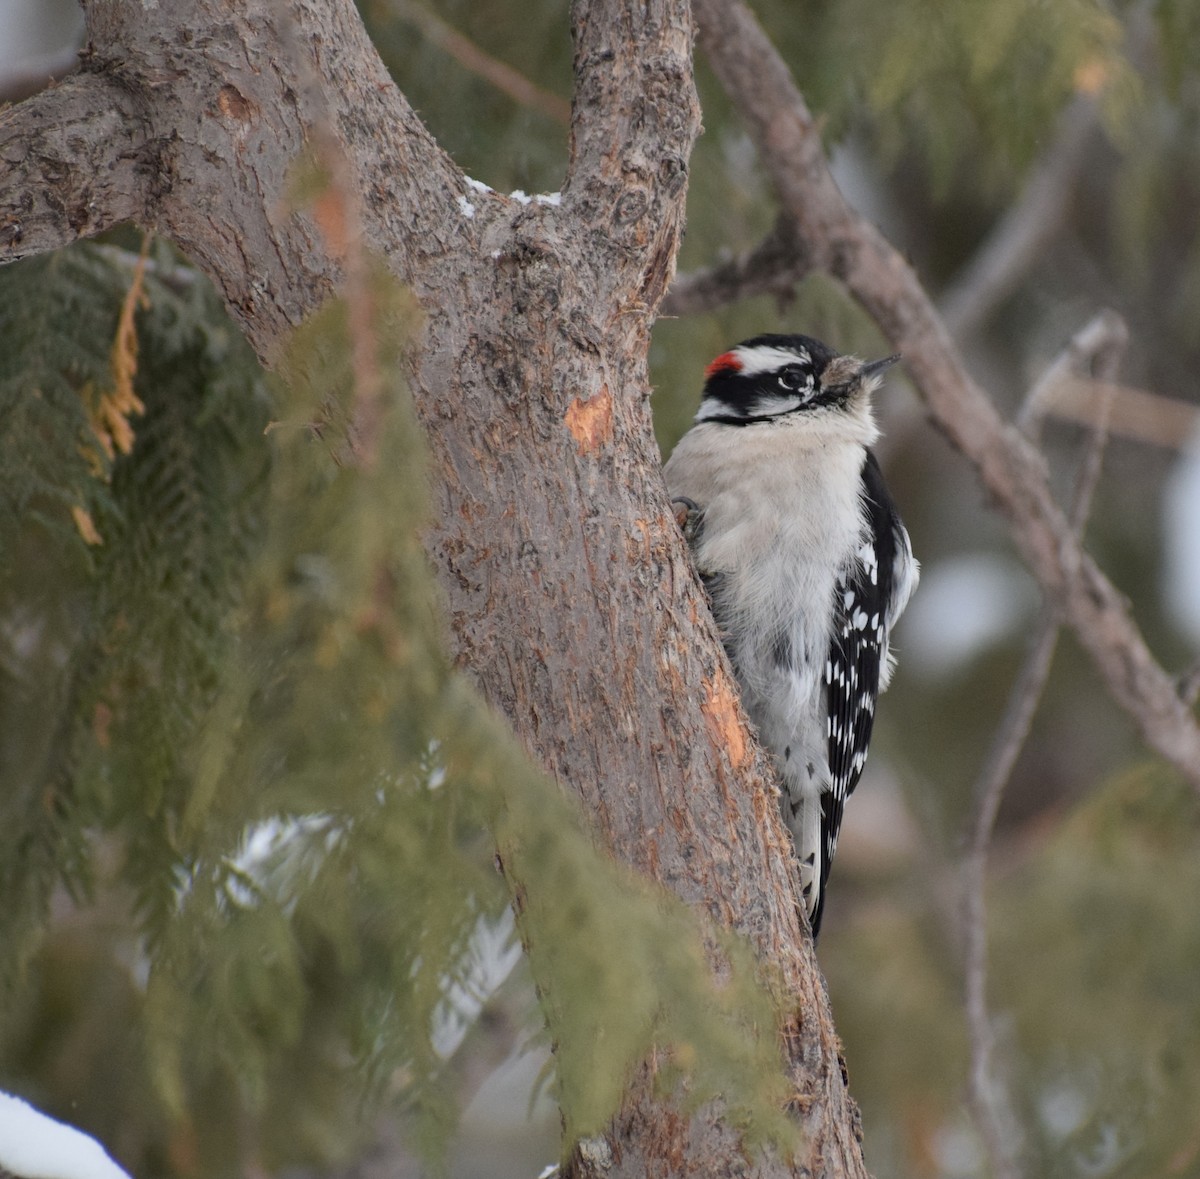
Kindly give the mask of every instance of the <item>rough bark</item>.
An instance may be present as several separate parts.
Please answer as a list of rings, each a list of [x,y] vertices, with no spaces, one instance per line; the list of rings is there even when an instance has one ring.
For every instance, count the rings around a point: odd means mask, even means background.
[[[697,112],[691,76],[691,23],[687,0],[579,0],[572,15],[576,36],[571,164],[559,203],[517,200],[477,190],[439,149],[385,73],[349,0],[290,0],[275,6],[220,0],[146,6],[139,0],[89,0],[84,70],[59,88],[0,114],[0,259],[48,249],[131,217],[173,239],[212,277],[258,352],[269,361],[284,334],[334,289],[339,274],[314,223],[287,201],[290,169],[311,145],[326,140],[345,162],[344,182],[361,195],[364,236],[413,290],[428,314],[413,365],[414,387],[434,457],[436,522],[429,549],[446,594],[453,650],[539,761],[578,797],[612,852],[750,938],[793,999],[782,1042],[804,1138],[799,1158],[750,1160],[716,1105],[687,1118],[636,1081],[602,1148],[575,1157],[575,1172],[624,1176],[865,1174],[822,981],[795,912],[791,859],[762,755],[748,734],[714,629],[667,506],[649,419],[646,361],[649,328],[672,275]],[[49,187],[61,197],[28,200]]]

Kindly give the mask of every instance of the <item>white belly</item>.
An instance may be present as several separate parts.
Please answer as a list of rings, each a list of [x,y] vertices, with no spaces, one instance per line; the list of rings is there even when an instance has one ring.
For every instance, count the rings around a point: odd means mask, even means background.
[[[830,641],[829,628],[837,579],[852,567],[865,533],[859,496],[865,439],[802,434],[786,426],[733,428],[714,426],[693,428],[682,440],[665,468],[670,493],[691,499],[703,510],[703,524],[695,546],[696,565],[706,577],[714,577],[713,608],[742,687],[743,701],[766,746],[774,752],[789,791],[822,789],[828,778],[823,674]],[[780,659],[780,644],[790,644],[791,658]]]

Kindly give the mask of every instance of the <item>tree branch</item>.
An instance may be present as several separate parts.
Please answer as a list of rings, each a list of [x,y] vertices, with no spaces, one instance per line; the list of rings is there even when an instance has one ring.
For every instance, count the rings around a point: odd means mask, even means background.
[[[178,38],[179,13],[170,9],[110,0],[88,6],[85,71],[0,114],[0,158],[12,165],[0,178],[0,262],[51,249],[133,219],[173,240],[212,278],[259,355],[269,360],[280,337],[330,294],[341,273],[310,216],[296,207],[296,168],[308,155],[310,130],[324,124],[337,127],[347,172],[345,181],[363,195],[363,230],[371,247],[389,258],[404,281],[414,283],[457,235],[472,236],[458,203],[469,193],[484,204],[424,127],[389,77],[349,0],[331,0],[319,5],[229,7],[218,0],[194,0],[187,25],[207,35]]]
[[[971,1112],[986,1150],[993,1179],[1015,1179],[1020,1174],[1011,1145],[1014,1135],[1006,1105],[998,1099],[993,1057],[994,1039],[987,1001],[987,936],[986,879],[989,850],[1003,794],[1024,744],[1049,674],[1057,642],[1060,621],[1054,603],[1046,601],[1025,660],[973,793],[977,801],[969,849],[963,864],[963,891],[965,1004],[971,1059],[969,1086]],[[1027,396],[1023,414],[1034,428],[1039,420],[1036,410],[1048,381],[1060,380],[1075,368],[1086,367],[1108,382],[1114,380],[1129,336],[1125,324],[1114,312],[1103,312],[1079,331]],[[1106,420],[1102,416],[1091,434],[1076,482],[1070,519],[1076,536],[1083,536],[1107,441]]]
[[[390,0],[388,8],[405,21],[418,28],[427,39],[450,56],[465,69],[477,75],[518,104],[535,111],[556,122],[566,125],[570,120],[570,104],[559,96],[535,84],[518,71],[483,50],[472,41],[439,17],[423,4],[407,0]]]
[[[772,229],[757,246],[713,267],[678,276],[663,303],[663,315],[680,316],[699,314],[744,299],[770,293],[781,299],[791,298],[795,287],[811,270],[790,217],[784,213],[777,220]]]
[[[1086,147],[1098,124],[1099,103],[1095,96],[1080,93],[1071,99],[1060,115],[1055,133],[1031,170],[1019,196],[991,230],[975,254],[947,288],[940,299],[941,314],[951,334],[957,339],[979,326],[995,306],[1014,289],[1062,224],[1083,159]]]
[[[1030,170],[1019,197],[994,226],[975,254],[943,293],[940,303],[943,319],[956,339],[978,327],[1000,301],[1011,293],[1061,226],[1085,160],[1087,146],[1100,124],[1102,85],[1092,91],[1077,93],[1061,112],[1053,136]],[[1140,0],[1125,13],[1126,52],[1132,61],[1146,60],[1154,40],[1151,0]]]
[[[1106,372],[1110,383],[1116,372],[1116,365],[1112,358],[1122,353],[1127,341],[1127,327],[1115,312],[1105,311],[1098,314],[1073,336],[1067,345],[1043,371],[1028,391],[1017,414],[1016,423],[1025,435],[1035,442],[1039,439],[1042,424],[1054,401],[1060,387],[1084,374],[1095,378],[1094,370]],[[1107,432],[1108,410],[1112,404],[1110,398],[1104,413],[1103,430],[1098,420],[1097,428],[1101,435]]]
[[[56,249],[81,237],[96,234],[122,222],[145,217],[147,187],[152,183],[162,143],[154,140],[133,96],[113,79],[96,73],[80,73],[0,113],[0,254],[0,263]]]
[[[1092,426],[1102,411],[1108,416],[1110,433],[1172,450],[1195,450],[1200,436],[1200,408],[1187,402],[1129,386],[1102,383],[1091,377],[1067,376],[1045,391],[1043,414]]]
[[[1004,213],[939,301],[944,322],[956,339],[978,326],[1001,299],[1011,292],[1061,225],[1089,140],[1099,121],[1099,102],[1093,94],[1077,94],[1062,111],[1054,137],[1031,168],[1018,200]],[[784,249],[777,248],[775,229],[759,245],[729,262],[680,276],[665,309],[670,314],[693,314],[714,309],[739,299],[767,293],[783,296],[811,270],[800,244],[793,234]]]
[[[1200,789],[1200,728],[1169,677],[1151,655],[1122,597],[1082,549],[1051,493],[1041,456],[1016,430],[1002,422],[989,399],[968,375],[945,326],[911,268],[874,227],[847,205],[831,176],[813,120],[787,68],[742,0],[693,0],[701,42],[719,80],[742,113],[785,210],[795,218],[799,235],[815,264],[843,282],[906,359],[907,367],[938,426],[968,459],[1006,519],[1020,553],[1093,660],[1114,699],[1136,722],[1145,741]]]

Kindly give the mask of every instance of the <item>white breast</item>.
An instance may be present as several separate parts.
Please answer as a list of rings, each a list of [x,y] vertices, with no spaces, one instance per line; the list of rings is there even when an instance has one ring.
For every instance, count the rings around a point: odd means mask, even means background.
[[[793,746],[793,772],[799,759],[820,777],[825,765],[823,674],[837,577],[852,566],[865,535],[859,494],[865,449],[876,433],[868,417],[848,426],[844,418],[827,430],[809,417],[794,423],[786,419],[768,426],[733,427],[699,423],[682,439],[664,469],[671,495],[691,498],[704,512],[695,552],[698,567],[705,576],[719,575],[713,605],[740,680],[745,704],[764,741],[782,758],[783,750]],[[776,646],[783,640],[792,646],[794,671],[781,669]]]
[[[820,604],[819,611],[827,614],[837,574],[850,566],[862,541],[863,521],[859,502],[861,469],[874,429],[868,419],[861,431],[821,430],[808,418],[793,425],[786,420],[770,426],[733,427],[710,424],[696,425],[680,442],[666,466],[665,474],[671,495],[688,497],[704,511],[703,526],[696,550],[697,564],[705,574],[719,573],[736,588],[727,591],[727,605],[771,629],[801,610]]]

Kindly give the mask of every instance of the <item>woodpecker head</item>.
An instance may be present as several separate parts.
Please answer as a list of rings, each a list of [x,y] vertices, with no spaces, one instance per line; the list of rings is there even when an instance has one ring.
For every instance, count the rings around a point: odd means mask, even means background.
[[[706,383],[696,421],[738,426],[766,424],[841,411],[867,411],[868,396],[879,383],[883,372],[901,358],[897,354],[868,364],[850,356],[839,355],[822,342],[803,335],[778,335],[757,336],[718,356],[706,369]]]

